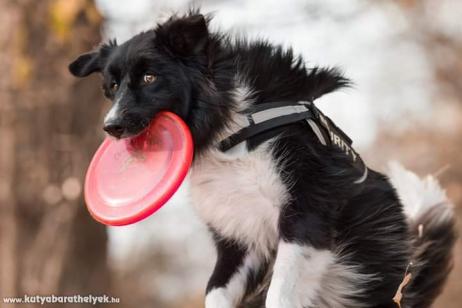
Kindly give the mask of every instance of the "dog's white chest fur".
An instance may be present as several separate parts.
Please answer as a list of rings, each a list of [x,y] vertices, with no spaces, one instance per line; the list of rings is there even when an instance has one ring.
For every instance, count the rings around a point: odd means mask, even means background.
[[[230,239],[241,241],[265,255],[269,254],[271,250],[277,248],[278,238],[278,219],[281,207],[288,200],[288,193],[277,171],[274,160],[264,145],[254,151],[250,152],[238,149],[233,153],[222,153],[218,151],[210,151],[194,163],[191,174],[191,190],[193,205],[204,222],[224,236]]]

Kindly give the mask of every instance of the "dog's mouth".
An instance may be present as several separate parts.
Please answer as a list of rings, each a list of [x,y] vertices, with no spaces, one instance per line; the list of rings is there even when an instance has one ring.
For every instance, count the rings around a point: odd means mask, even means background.
[[[124,139],[130,139],[135,138],[141,135],[147,130],[148,126],[147,126],[135,133],[126,133],[122,134],[120,137],[116,138],[118,137],[114,137],[119,140]]]
[[[150,121],[142,120],[135,123],[129,123],[128,125],[118,124],[113,124],[105,125],[103,129],[107,134],[109,136],[117,140],[130,138],[134,138],[144,133],[148,129]]]
[[[159,109],[154,112],[146,113],[142,115],[134,113],[130,114],[126,113],[120,118],[116,119],[111,122],[104,124],[103,130],[111,137],[118,140],[123,139],[128,139],[135,138],[145,133],[149,128],[156,117],[160,112],[167,111],[171,111],[167,109]],[[177,114],[176,112],[173,113]]]

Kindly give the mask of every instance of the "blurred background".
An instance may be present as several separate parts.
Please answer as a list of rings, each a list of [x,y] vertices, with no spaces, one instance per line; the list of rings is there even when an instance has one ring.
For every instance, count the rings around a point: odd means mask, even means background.
[[[215,14],[211,28],[253,37],[266,38],[274,43],[290,46],[305,58],[307,65],[339,66],[355,84],[353,88],[322,97],[317,105],[352,137],[356,148],[373,168],[384,171],[389,160],[397,160],[420,175],[432,174],[438,177],[455,205],[457,215],[462,218],[462,53],[462,0],[304,0],[282,1],[276,0],[132,1],[88,0],[0,0],[0,188],[0,297],[28,294],[108,294],[122,299],[118,307],[190,308],[203,306],[203,292],[214,263],[215,253],[208,234],[189,206],[187,181],[167,206],[155,215],[133,226],[108,228],[93,221],[86,211],[82,197],[83,178],[91,156],[104,137],[101,127],[102,117],[110,104],[103,99],[99,75],[79,81],[68,73],[66,65],[78,55],[95,47],[103,40],[116,37],[119,43],[141,30],[149,29],[175,12],[183,12],[192,5],[201,6],[203,12]],[[459,307],[462,300],[462,248],[459,241],[455,253],[455,267],[443,294],[434,307]]]

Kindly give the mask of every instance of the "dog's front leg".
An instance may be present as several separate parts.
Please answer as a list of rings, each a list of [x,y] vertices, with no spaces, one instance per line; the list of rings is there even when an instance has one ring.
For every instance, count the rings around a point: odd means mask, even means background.
[[[280,224],[281,239],[278,246],[278,250],[273,270],[273,274],[265,303],[267,308],[298,308],[313,307],[316,298],[321,285],[321,281],[324,274],[333,260],[333,256],[329,249],[329,236],[328,227],[317,214],[301,211],[301,208],[289,208],[289,212],[281,213]]]
[[[249,251],[246,247],[231,240],[227,240],[215,234],[215,241],[217,249],[217,261],[213,273],[209,280],[206,292],[205,308],[235,308],[241,301],[245,293],[250,272],[256,272],[261,264],[260,259],[255,252]]]

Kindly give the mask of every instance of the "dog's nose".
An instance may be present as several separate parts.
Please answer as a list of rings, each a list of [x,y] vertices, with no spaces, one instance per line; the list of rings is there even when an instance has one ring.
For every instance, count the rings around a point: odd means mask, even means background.
[[[109,134],[117,138],[120,138],[124,132],[125,130],[125,129],[121,124],[112,122],[110,123],[105,124],[103,129]]]

